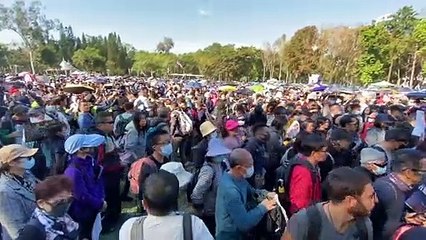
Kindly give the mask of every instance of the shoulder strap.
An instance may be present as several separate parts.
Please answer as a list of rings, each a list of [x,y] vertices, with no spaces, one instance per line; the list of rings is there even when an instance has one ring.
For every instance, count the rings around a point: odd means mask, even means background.
[[[184,240],[193,240],[192,223],[192,215],[187,213],[183,214],[183,230]]]
[[[357,218],[356,221],[357,232],[355,236],[354,237],[355,239],[364,240],[369,240],[368,236],[368,232],[366,224],[364,218]]]
[[[317,240],[319,239],[322,228],[322,223],[321,214],[318,209],[316,205],[311,205],[313,206],[308,207],[306,211],[308,221],[307,232],[307,238],[305,239],[313,240]]]
[[[143,216],[139,218],[135,220],[136,221],[132,224],[131,231],[131,235],[130,240],[142,240],[144,239],[143,232],[143,225],[146,218],[146,216]]]

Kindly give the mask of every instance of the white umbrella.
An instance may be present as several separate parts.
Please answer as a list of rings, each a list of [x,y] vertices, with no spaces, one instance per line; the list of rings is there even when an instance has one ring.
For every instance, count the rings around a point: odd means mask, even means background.
[[[369,85],[369,87],[384,88],[393,87],[397,85],[390,83],[386,81],[382,81],[380,82],[374,83]]]

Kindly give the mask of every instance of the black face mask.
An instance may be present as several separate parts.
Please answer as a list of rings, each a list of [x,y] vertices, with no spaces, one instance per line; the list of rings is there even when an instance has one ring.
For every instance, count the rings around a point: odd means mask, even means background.
[[[68,211],[71,205],[72,201],[71,200],[67,200],[69,201],[62,202],[56,205],[57,206],[52,206],[52,210],[49,212],[47,213],[51,216],[56,217],[61,217],[65,216],[65,215]]]

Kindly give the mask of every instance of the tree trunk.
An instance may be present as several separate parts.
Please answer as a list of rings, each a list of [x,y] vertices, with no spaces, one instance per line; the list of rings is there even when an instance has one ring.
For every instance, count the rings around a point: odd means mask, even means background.
[[[31,48],[29,51],[30,62],[32,73],[33,74],[35,74],[35,68],[34,67],[33,56]]]
[[[391,59],[391,64],[389,68],[387,80],[390,84],[390,82],[392,73],[394,61],[392,60]],[[399,84],[398,85],[399,87]]]
[[[398,77],[397,84],[399,87],[401,83],[401,78],[400,73],[400,71],[401,73],[400,68],[398,68],[397,73],[398,76],[396,77]]]
[[[278,80],[281,80],[282,74],[282,66],[283,68],[282,64],[283,66],[282,61],[280,61],[279,71]]]
[[[263,74],[262,81],[265,81],[266,75],[266,65],[263,65]]]
[[[410,82],[410,88],[413,88],[414,76],[415,72],[415,68],[417,60],[417,51],[414,53],[414,57],[411,71]]]

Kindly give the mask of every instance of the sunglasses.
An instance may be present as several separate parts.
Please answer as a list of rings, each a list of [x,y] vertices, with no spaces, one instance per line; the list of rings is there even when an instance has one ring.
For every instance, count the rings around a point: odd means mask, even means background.
[[[113,124],[115,122],[113,121],[110,121],[106,122],[101,122],[104,124]]]

